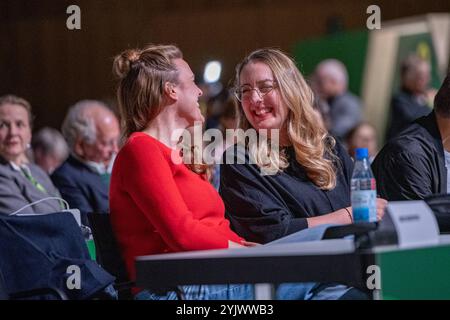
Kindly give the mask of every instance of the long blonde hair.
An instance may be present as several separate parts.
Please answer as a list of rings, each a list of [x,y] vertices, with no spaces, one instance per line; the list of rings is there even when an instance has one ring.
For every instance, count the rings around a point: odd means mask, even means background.
[[[318,125],[313,106],[314,96],[312,91],[301,74],[292,58],[277,49],[268,48],[257,50],[249,54],[236,68],[235,84],[236,88],[240,85],[240,76],[243,68],[251,62],[261,62],[265,64],[272,70],[281,98],[281,103],[287,107],[288,111],[286,122],[281,129],[286,130],[294,149],[297,162],[304,168],[309,179],[318,187],[325,190],[333,189],[336,185],[336,166],[339,162],[333,151],[336,142],[327,132],[323,126]],[[250,155],[261,168],[268,165],[260,161],[270,152],[270,166],[275,167],[275,171],[281,171],[288,167],[289,163],[284,153],[273,152],[266,144],[249,146]],[[244,113],[242,107],[239,107],[239,127],[246,130],[252,127]]]

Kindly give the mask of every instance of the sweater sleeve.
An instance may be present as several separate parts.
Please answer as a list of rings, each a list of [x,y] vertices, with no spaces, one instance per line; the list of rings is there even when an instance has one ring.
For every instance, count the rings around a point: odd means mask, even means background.
[[[128,144],[123,148],[128,148],[122,163],[125,173],[119,178],[132,199],[171,249],[175,251],[184,251],[227,248],[229,240],[237,240],[232,239],[216,226],[205,220],[196,219],[186,205],[174,180],[172,170],[165,156],[160,148],[151,142],[143,140]],[[192,190],[195,192],[195,185]]]
[[[220,193],[225,203],[227,216],[230,220],[234,229],[237,233],[250,241],[261,243],[267,243],[308,227],[306,218],[294,218],[292,214],[284,202],[281,196],[271,186],[265,177],[261,175],[260,171],[256,165],[250,165],[247,160],[243,165],[243,151],[237,151],[240,149],[235,147],[234,152],[235,157],[231,164],[225,164],[221,165],[221,176]],[[224,157],[229,158],[230,151]],[[230,161],[226,160],[224,162],[230,163]]]

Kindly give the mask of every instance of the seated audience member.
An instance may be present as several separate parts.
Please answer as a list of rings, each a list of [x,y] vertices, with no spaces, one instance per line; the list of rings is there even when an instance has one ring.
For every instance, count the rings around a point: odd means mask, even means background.
[[[354,160],[355,156],[355,150],[358,148],[367,148],[369,153],[369,159],[370,163],[372,163],[378,151],[377,148],[377,136],[376,129],[370,124],[366,122],[362,122],[350,131],[346,138],[346,142],[348,149],[349,154]]]
[[[279,50],[269,49],[259,49],[247,56],[236,68],[236,97],[240,102],[240,128],[246,130],[253,129],[258,131],[258,143],[242,142],[227,150],[221,168],[221,184],[220,191],[224,201],[227,214],[235,231],[241,236],[251,241],[267,243],[303,229],[325,224],[350,224],[353,220],[350,199],[350,183],[353,167],[353,163],[343,146],[328,134],[324,126],[318,125],[317,114],[313,108],[314,95],[292,59]],[[278,132],[280,148],[271,149],[262,129],[268,130],[267,137]],[[379,199],[377,203],[377,215],[379,220],[383,215],[386,201]]]
[[[70,108],[62,126],[62,132],[68,143],[70,150],[70,154],[68,158],[59,168],[55,170],[51,177],[55,185],[60,191],[65,200],[67,200],[71,207],[78,208],[82,214],[84,221],[88,212],[108,213],[109,209],[109,183],[113,160],[118,150],[118,140],[120,132],[117,118],[111,110],[102,102],[91,100],[85,100],[77,103]]]
[[[427,93],[431,75],[431,68],[429,62],[415,55],[411,55],[402,62],[400,71],[401,81],[401,88],[399,92],[393,96],[391,103],[389,124],[386,138],[389,140],[397,135],[407,126],[415,120],[430,113],[432,109],[427,105],[428,100]]]
[[[335,137],[339,139],[344,139],[348,132],[362,120],[362,109],[360,100],[354,95],[348,91],[348,74],[345,66],[340,61],[333,59],[329,59],[321,62],[316,68],[314,76],[315,86],[321,99],[327,100],[330,110],[329,114],[330,120],[330,133]]]
[[[34,134],[31,143],[34,163],[40,167],[48,174],[52,174],[55,169],[57,168],[67,159],[69,152],[67,144],[64,138],[58,130],[48,127],[44,127]]]
[[[377,190],[381,197],[391,200],[412,200],[423,199],[431,194],[450,193],[449,179],[450,165],[450,78],[448,74],[434,100],[434,110],[428,115],[418,119],[385,145],[375,159],[372,165],[373,172],[377,181]]]
[[[0,214],[10,214],[30,204],[48,197],[60,197],[59,193],[46,173],[36,165],[29,163],[26,153],[31,141],[31,123],[32,117],[30,104],[25,99],[12,95],[0,96]],[[25,209],[20,213],[48,213],[62,211],[59,200],[49,199],[35,204]]]
[[[135,257],[144,255],[210,249],[222,249],[256,245],[246,241],[231,230],[224,214],[224,206],[221,198],[214,188],[204,177],[206,166],[202,164],[182,163],[187,159],[180,156],[179,142],[184,131],[196,122],[204,120],[199,108],[198,100],[202,93],[195,83],[193,73],[177,47],[170,45],[149,45],[143,49],[128,50],[115,57],[114,70],[119,79],[117,95],[122,122],[123,137],[127,139],[117,156],[112,173],[110,194],[111,220],[131,279],[135,279]],[[251,285],[198,285],[182,286],[187,299],[253,299]],[[285,296],[279,294],[279,298],[305,298],[310,286],[295,285],[282,288]],[[136,289],[136,299],[176,299],[174,291],[162,296],[153,291]],[[313,299],[328,288],[321,286],[311,294]],[[350,289],[346,288],[339,291],[341,296]]]
[[[315,95],[314,103],[313,104],[313,108],[316,114],[318,119],[318,124],[322,125],[328,132],[331,128],[330,107],[326,101]]]

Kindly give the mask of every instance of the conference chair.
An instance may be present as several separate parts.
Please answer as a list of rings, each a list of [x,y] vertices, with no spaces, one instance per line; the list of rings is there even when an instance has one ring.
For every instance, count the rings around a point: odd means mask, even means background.
[[[114,286],[119,293],[119,299],[132,299],[131,288],[136,284],[129,280],[124,261],[120,253],[119,247],[112,228],[109,213],[102,213],[90,212],[88,216],[89,223],[92,229],[96,250],[97,261],[103,268],[116,277],[116,281]],[[178,299],[184,300],[184,296],[181,288],[172,288],[177,294]]]

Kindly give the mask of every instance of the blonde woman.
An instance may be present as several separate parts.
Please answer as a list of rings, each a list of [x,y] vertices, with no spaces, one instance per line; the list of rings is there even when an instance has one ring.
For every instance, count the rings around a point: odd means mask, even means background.
[[[314,96],[292,59],[278,49],[259,49],[250,54],[236,67],[235,91],[240,113],[240,129],[255,129],[259,134],[257,143],[246,142],[227,150],[221,170],[221,184],[220,191],[226,207],[226,211],[234,230],[241,236],[250,241],[265,243],[278,239],[300,230],[326,224],[349,224],[353,222],[350,200],[350,181],[353,168],[353,163],[343,147],[335,140],[317,120],[313,107]],[[262,143],[261,129],[266,129],[269,142],[276,134],[279,138],[279,148],[269,147],[269,143]],[[377,215],[380,220],[384,213],[385,201],[380,198],[377,202]],[[246,159],[244,164],[237,164],[242,158]]]
[[[26,154],[32,137],[32,120],[33,118],[30,103],[21,97],[11,95],[0,96],[0,214],[9,214],[17,211],[32,203],[36,204],[22,211],[22,213],[32,213],[41,214],[61,211],[60,201],[53,199],[48,199],[47,201],[37,202],[49,197],[60,197],[60,194],[51,181],[47,174],[39,167],[29,162]]]

